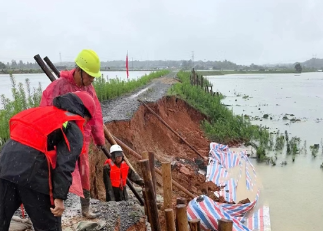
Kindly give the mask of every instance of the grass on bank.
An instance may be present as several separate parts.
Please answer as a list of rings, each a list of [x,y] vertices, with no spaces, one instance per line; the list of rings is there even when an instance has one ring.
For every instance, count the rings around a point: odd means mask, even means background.
[[[9,119],[14,115],[18,113],[23,110],[33,107],[35,107],[39,105],[42,93],[42,90],[40,82],[38,87],[31,90],[30,86],[30,82],[28,78],[25,80],[25,84],[27,91],[27,93],[22,83],[17,84],[15,79],[12,74],[10,76],[12,87],[12,93],[13,99],[6,98],[3,94],[0,96],[1,100],[1,104],[3,108],[0,112],[0,150],[2,146],[6,141],[9,137]]]
[[[177,74],[182,83],[178,83],[172,86],[169,92],[171,95],[175,95],[186,101],[192,106],[207,116],[209,120],[204,120],[201,125],[210,140],[225,144],[230,144],[243,143],[252,141],[257,148],[257,155],[260,160],[266,158],[266,150],[272,146],[270,135],[266,128],[260,126],[252,125],[249,120],[239,115],[234,115],[232,111],[225,106],[221,104],[222,95],[216,96],[218,95],[212,96],[211,94],[207,93],[200,87],[190,85],[190,73],[182,71]]]
[[[125,81],[118,79],[110,79],[108,82],[105,78],[101,77],[95,80],[93,84],[97,94],[99,100],[102,101],[109,99],[110,99],[123,95],[123,94],[131,92],[139,87],[146,85],[149,82],[153,79],[156,78],[163,76],[169,73],[169,70],[163,70],[155,72],[145,75],[138,79],[134,79]]]

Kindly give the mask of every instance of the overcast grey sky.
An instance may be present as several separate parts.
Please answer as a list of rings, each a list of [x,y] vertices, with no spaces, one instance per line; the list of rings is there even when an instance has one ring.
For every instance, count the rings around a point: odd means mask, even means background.
[[[186,0],[58,0],[51,1],[36,0],[3,0],[0,9],[0,61],[7,62],[13,59],[27,61],[33,61],[33,56],[38,53],[43,57],[47,55],[55,62],[59,61],[60,51],[63,61],[73,61],[78,52],[84,48],[95,49],[102,61],[124,59],[128,49],[129,57],[135,60],[144,60],[169,59],[173,60],[190,59],[194,50],[195,60],[222,60],[226,59],[241,64],[255,64],[302,61],[311,58],[315,55],[319,58],[323,58],[323,0],[202,0],[198,1]]]

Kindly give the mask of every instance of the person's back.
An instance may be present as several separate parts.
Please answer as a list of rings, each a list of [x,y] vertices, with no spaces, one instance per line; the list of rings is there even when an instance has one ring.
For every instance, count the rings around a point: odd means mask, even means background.
[[[55,98],[54,103],[55,107],[37,108],[32,108],[17,114],[10,121],[10,138],[1,151],[0,156],[0,230],[8,230],[11,217],[18,208],[20,204],[24,204],[25,209],[32,220],[35,230],[61,230],[60,217],[64,209],[63,200],[67,199],[67,195],[72,181],[72,173],[75,167],[75,163],[84,149],[83,144],[83,123],[91,117],[89,110],[95,109],[94,100],[85,93],[76,93],[68,94]],[[84,99],[88,100],[86,108]]]

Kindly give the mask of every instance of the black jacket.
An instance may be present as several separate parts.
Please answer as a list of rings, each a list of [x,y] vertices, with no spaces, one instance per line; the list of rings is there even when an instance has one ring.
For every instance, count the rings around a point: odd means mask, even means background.
[[[9,139],[1,151],[0,156],[0,178],[34,190],[44,194],[49,194],[48,167],[47,160],[45,154],[35,149],[10,139]],[[56,168],[51,170],[54,199],[66,199],[72,180],[72,172],[74,171],[76,162],[81,152],[83,144],[83,134],[74,122],[69,122],[67,126],[63,130],[70,144],[71,151],[69,151],[60,129],[53,132],[47,137],[48,141],[48,150],[52,150],[54,146],[56,146],[57,154],[57,159]],[[84,117],[84,107],[79,98],[72,94],[67,94],[54,99],[53,105],[61,109],[66,110]]]
[[[128,194],[126,189],[126,185],[123,189],[117,187],[113,187],[111,183],[110,176],[110,171],[111,169],[109,164],[105,164],[103,168],[103,178],[105,186],[106,192],[106,201],[117,201],[128,200]],[[140,176],[134,172],[131,168],[129,168],[128,175],[128,179],[137,184],[142,186],[145,184],[144,183]],[[120,167],[120,163],[119,166],[117,165],[119,167]]]

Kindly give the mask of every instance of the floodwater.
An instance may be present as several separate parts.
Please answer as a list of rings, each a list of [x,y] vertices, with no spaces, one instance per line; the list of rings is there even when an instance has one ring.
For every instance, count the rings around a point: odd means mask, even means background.
[[[17,86],[19,82],[23,83],[25,86],[25,80],[27,77],[30,81],[31,91],[33,91],[33,88],[37,88],[40,82],[43,90],[49,85],[50,81],[46,75],[42,73],[38,73],[40,74],[15,74],[13,75],[15,78]],[[12,99],[12,92],[11,90],[12,86],[10,78],[11,77],[7,74],[0,74],[0,82],[1,80],[0,89],[0,95],[3,94],[8,98]],[[124,71],[103,71],[101,72],[106,80],[118,78],[121,80],[127,80],[126,72]],[[129,71],[129,80],[136,79],[140,78],[141,77],[146,74],[150,74],[150,71]],[[0,102],[0,108],[2,107]]]
[[[279,131],[283,133],[287,130],[290,138],[296,136],[301,138],[301,147],[304,147],[304,141],[306,141],[307,152],[303,151],[296,155],[295,162],[292,162],[292,157],[279,152],[276,166],[269,165],[252,160],[258,177],[262,184],[259,204],[269,206],[270,210],[271,227],[273,231],[299,231],[323,230],[323,171],[320,167],[323,160],[322,142],[323,134],[323,73],[303,73],[299,75],[291,74],[267,74],[208,76],[209,80],[213,83],[213,90],[218,91],[227,96],[222,102],[228,106],[236,114],[262,117],[266,113],[273,119],[252,120],[252,124],[261,124],[269,127],[269,131]],[[319,144],[320,148],[316,159],[312,156],[309,146],[314,144]],[[302,120],[294,123],[281,118],[286,114],[294,114],[288,117]],[[286,159],[287,165],[279,164]]]

